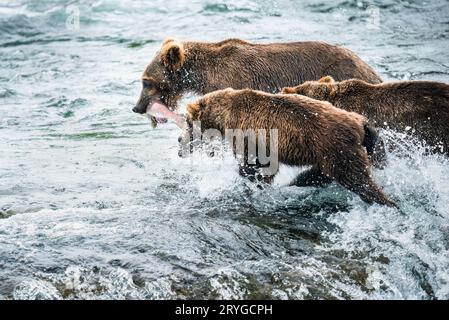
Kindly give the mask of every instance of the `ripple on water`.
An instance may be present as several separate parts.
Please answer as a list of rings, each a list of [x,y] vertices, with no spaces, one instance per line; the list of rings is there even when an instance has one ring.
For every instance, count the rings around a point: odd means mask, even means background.
[[[88,104],[88,100],[81,98],[77,98],[73,100],[71,100],[65,96],[60,96],[58,97],[53,97],[49,99],[49,100],[42,104],[43,107],[48,108],[61,108],[65,107],[70,108],[76,108],[85,106]]]
[[[0,88],[0,98],[9,98],[14,96],[17,95],[17,92],[14,90],[7,88]]]

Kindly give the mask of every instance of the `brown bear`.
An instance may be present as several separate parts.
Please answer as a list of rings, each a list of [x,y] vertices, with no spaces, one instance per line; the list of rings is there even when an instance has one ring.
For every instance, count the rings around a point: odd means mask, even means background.
[[[140,98],[132,111],[143,114],[147,111],[147,107],[157,103],[165,106],[172,110],[176,109],[177,103],[184,93],[191,92],[202,95],[220,89],[231,87],[235,89],[249,88],[274,93],[286,86],[291,86],[309,80],[314,80],[326,75],[330,75],[339,80],[354,78],[361,79],[371,83],[380,83],[381,79],[374,70],[350,50],[323,42],[314,41],[286,43],[254,44],[238,39],[230,39],[215,43],[201,42],[181,42],[171,39],[166,39],[163,43],[161,48],[146,68],[142,76],[142,89]],[[154,124],[156,119],[152,117]]]
[[[299,175],[294,184],[301,186],[326,184],[334,180],[357,194],[368,203],[376,202],[390,206],[396,206],[374,182],[371,173],[371,163],[368,156],[368,151],[375,141],[371,134],[364,117],[359,114],[338,109],[329,103],[297,95],[272,94],[248,89],[239,90],[227,89],[213,92],[187,106],[187,125],[182,140],[187,136],[191,137],[194,129],[195,121],[200,121],[200,129],[203,134],[211,129],[218,130],[219,135],[226,138],[232,147],[237,158],[244,159],[241,163],[240,175],[255,175],[265,163],[254,161],[250,164],[248,159],[261,156],[260,149],[268,150],[268,153],[276,152],[278,162],[288,165],[299,166],[312,166],[311,170]],[[257,140],[253,137],[252,143],[258,143],[257,149],[248,154],[250,139],[245,133],[245,149],[237,148],[233,134],[228,135],[228,131],[235,132],[234,130],[251,131],[263,136],[263,140]],[[277,172],[277,166],[263,180],[269,183]],[[270,139],[272,129],[276,129],[276,146]]]
[[[354,79],[337,82],[330,76],[326,76],[317,81],[309,81],[295,87],[283,88],[282,93],[298,94],[307,96],[316,99],[328,101],[337,107],[345,110],[359,113],[368,118],[371,123],[378,127],[390,128],[396,131],[403,131],[416,134],[418,138],[423,139],[431,152],[435,152],[449,154],[449,84],[429,81],[406,81],[377,84],[371,84],[360,80]]]

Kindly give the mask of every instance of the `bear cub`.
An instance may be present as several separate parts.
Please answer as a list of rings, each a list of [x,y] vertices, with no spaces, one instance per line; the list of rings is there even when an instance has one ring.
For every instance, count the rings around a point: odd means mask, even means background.
[[[240,167],[240,174],[254,178],[263,167],[257,159],[250,164],[249,160],[255,153],[248,153],[250,137],[245,135],[245,145],[243,149],[236,146],[233,135],[230,140],[226,130],[241,130],[245,132],[251,130],[257,134],[266,135],[263,141],[269,141],[273,129],[277,130],[277,149],[273,150],[271,143],[259,143],[258,148],[268,149],[269,153],[276,151],[279,163],[296,166],[312,166],[312,168],[300,174],[294,184],[299,186],[324,185],[334,180],[346,188],[357,194],[367,203],[374,202],[390,206],[395,206],[394,202],[388,198],[374,181],[371,174],[371,161],[368,154],[373,151],[377,136],[376,132],[367,125],[367,120],[359,114],[338,109],[329,103],[297,95],[272,94],[248,89],[238,90],[226,89],[213,92],[188,105],[187,124],[184,135],[191,137],[194,121],[199,121],[201,133],[213,128],[227,139],[233,149],[235,156],[242,160]],[[263,181],[270,182],[277,171],[277,169],[263,176]]]
[[[449,155],[449,84],[429,81],[406,81],[375,84],[371,84],[360,80],[354,79],[337,82],[330,76],[326,76],[317,81],[308,81],[295,87],[285,87],[281,93],[304,95],[315,99],[328,101],[337,107],[345,110],[359,113],[368,118],[370,122],[377,127],[390,128],[396,131],[413,133],[419,138],[424,141],[431,152],[441,153]]]

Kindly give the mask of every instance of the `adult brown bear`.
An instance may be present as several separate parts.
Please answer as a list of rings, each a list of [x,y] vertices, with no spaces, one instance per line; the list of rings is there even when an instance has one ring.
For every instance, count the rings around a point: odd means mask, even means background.
[[[187,127],[179,142],[188,141],[193,136],[195,121],[200,121],[200,129],[203,134],[210,134],[211,129],[218,131],[218,136],[225,137],[233,148],[236,156],[241,159],[240,174],[252,176],[269,183],[279,168],[271,163],[258,161],[267,149],[271,157],[275,154],[276,158],[270,160],[289,165],[300,166],[312,166],[312,168],[299,176],[294,185],[324,185],[334,180],[357,194],[365,201],[369,203],[375,202],[391,206],[396,206],[373,181],[371,174],[371,162],[368,155],[374,141],[363,116],[334,107],[330,103],[296,95],[281,95],[246,89],[242,90],[227,89],[213,92],[188,105]],[[258,173],[269,165],[271,172]],[[245,138],[238,143],[233,139],[239,136]],[[270,140],[275,135],[275,144]],[[239,148],[243,142],[244,148]]]
[[[339,80],[354,78],[361,79],[371,83],[380,83],[381,79],[374,70],[350,50],[322,42],[315,41],[286,43],[254,44],[238,39],[230,39],[216,43],[198,42],[181,42],[170,39],[166,39],[163,43],[161,48],[146,68],[142,76],[142,87],[141,95],[133,111],[142,114],[155,104],[174,110],[178,101],[184,93],[191,92],[202,95],[213,91],[230,87],[237,89],[249,88],[274,93],[286,86],[291,86],[309,80],[314,80],[326,75],[330,75]],[[155,124],[156,119],[152,118]]]
[[[359,113],[368,118],[371,123],[377,127],[384,127],[399,131],[411,133],[425,141],[429,151],[433,152],[449,154],[449,84],[430,81],[405,81],[376,84],[371,84],[360,80],[354,79],[337,82],[330,76],[326,76],[317,81],[308,81],[295,87],[283,89],[282,93],[291,93],[304,95],[315,99],[328,101],[337,107],[345,110]]]

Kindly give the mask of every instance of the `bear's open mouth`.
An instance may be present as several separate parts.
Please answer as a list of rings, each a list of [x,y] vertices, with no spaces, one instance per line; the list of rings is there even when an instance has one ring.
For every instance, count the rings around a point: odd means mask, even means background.
[[[161,102],[157,100],[155,101],[151,101],[148,105],[146,111],[146,115],[149,117],[153,117],[157,124],[158,123],[166,123],[170,117],[170,111],[166,105]]]
[[[169,109],[166,105],[158,100],[149,103],[147,107],[146,113],[148,117],[153,117],[155,118],[157,123],[166,123],[168,119],[170,119],[174,121],[178,127],[183,128],[185,122],[183,118]]]

